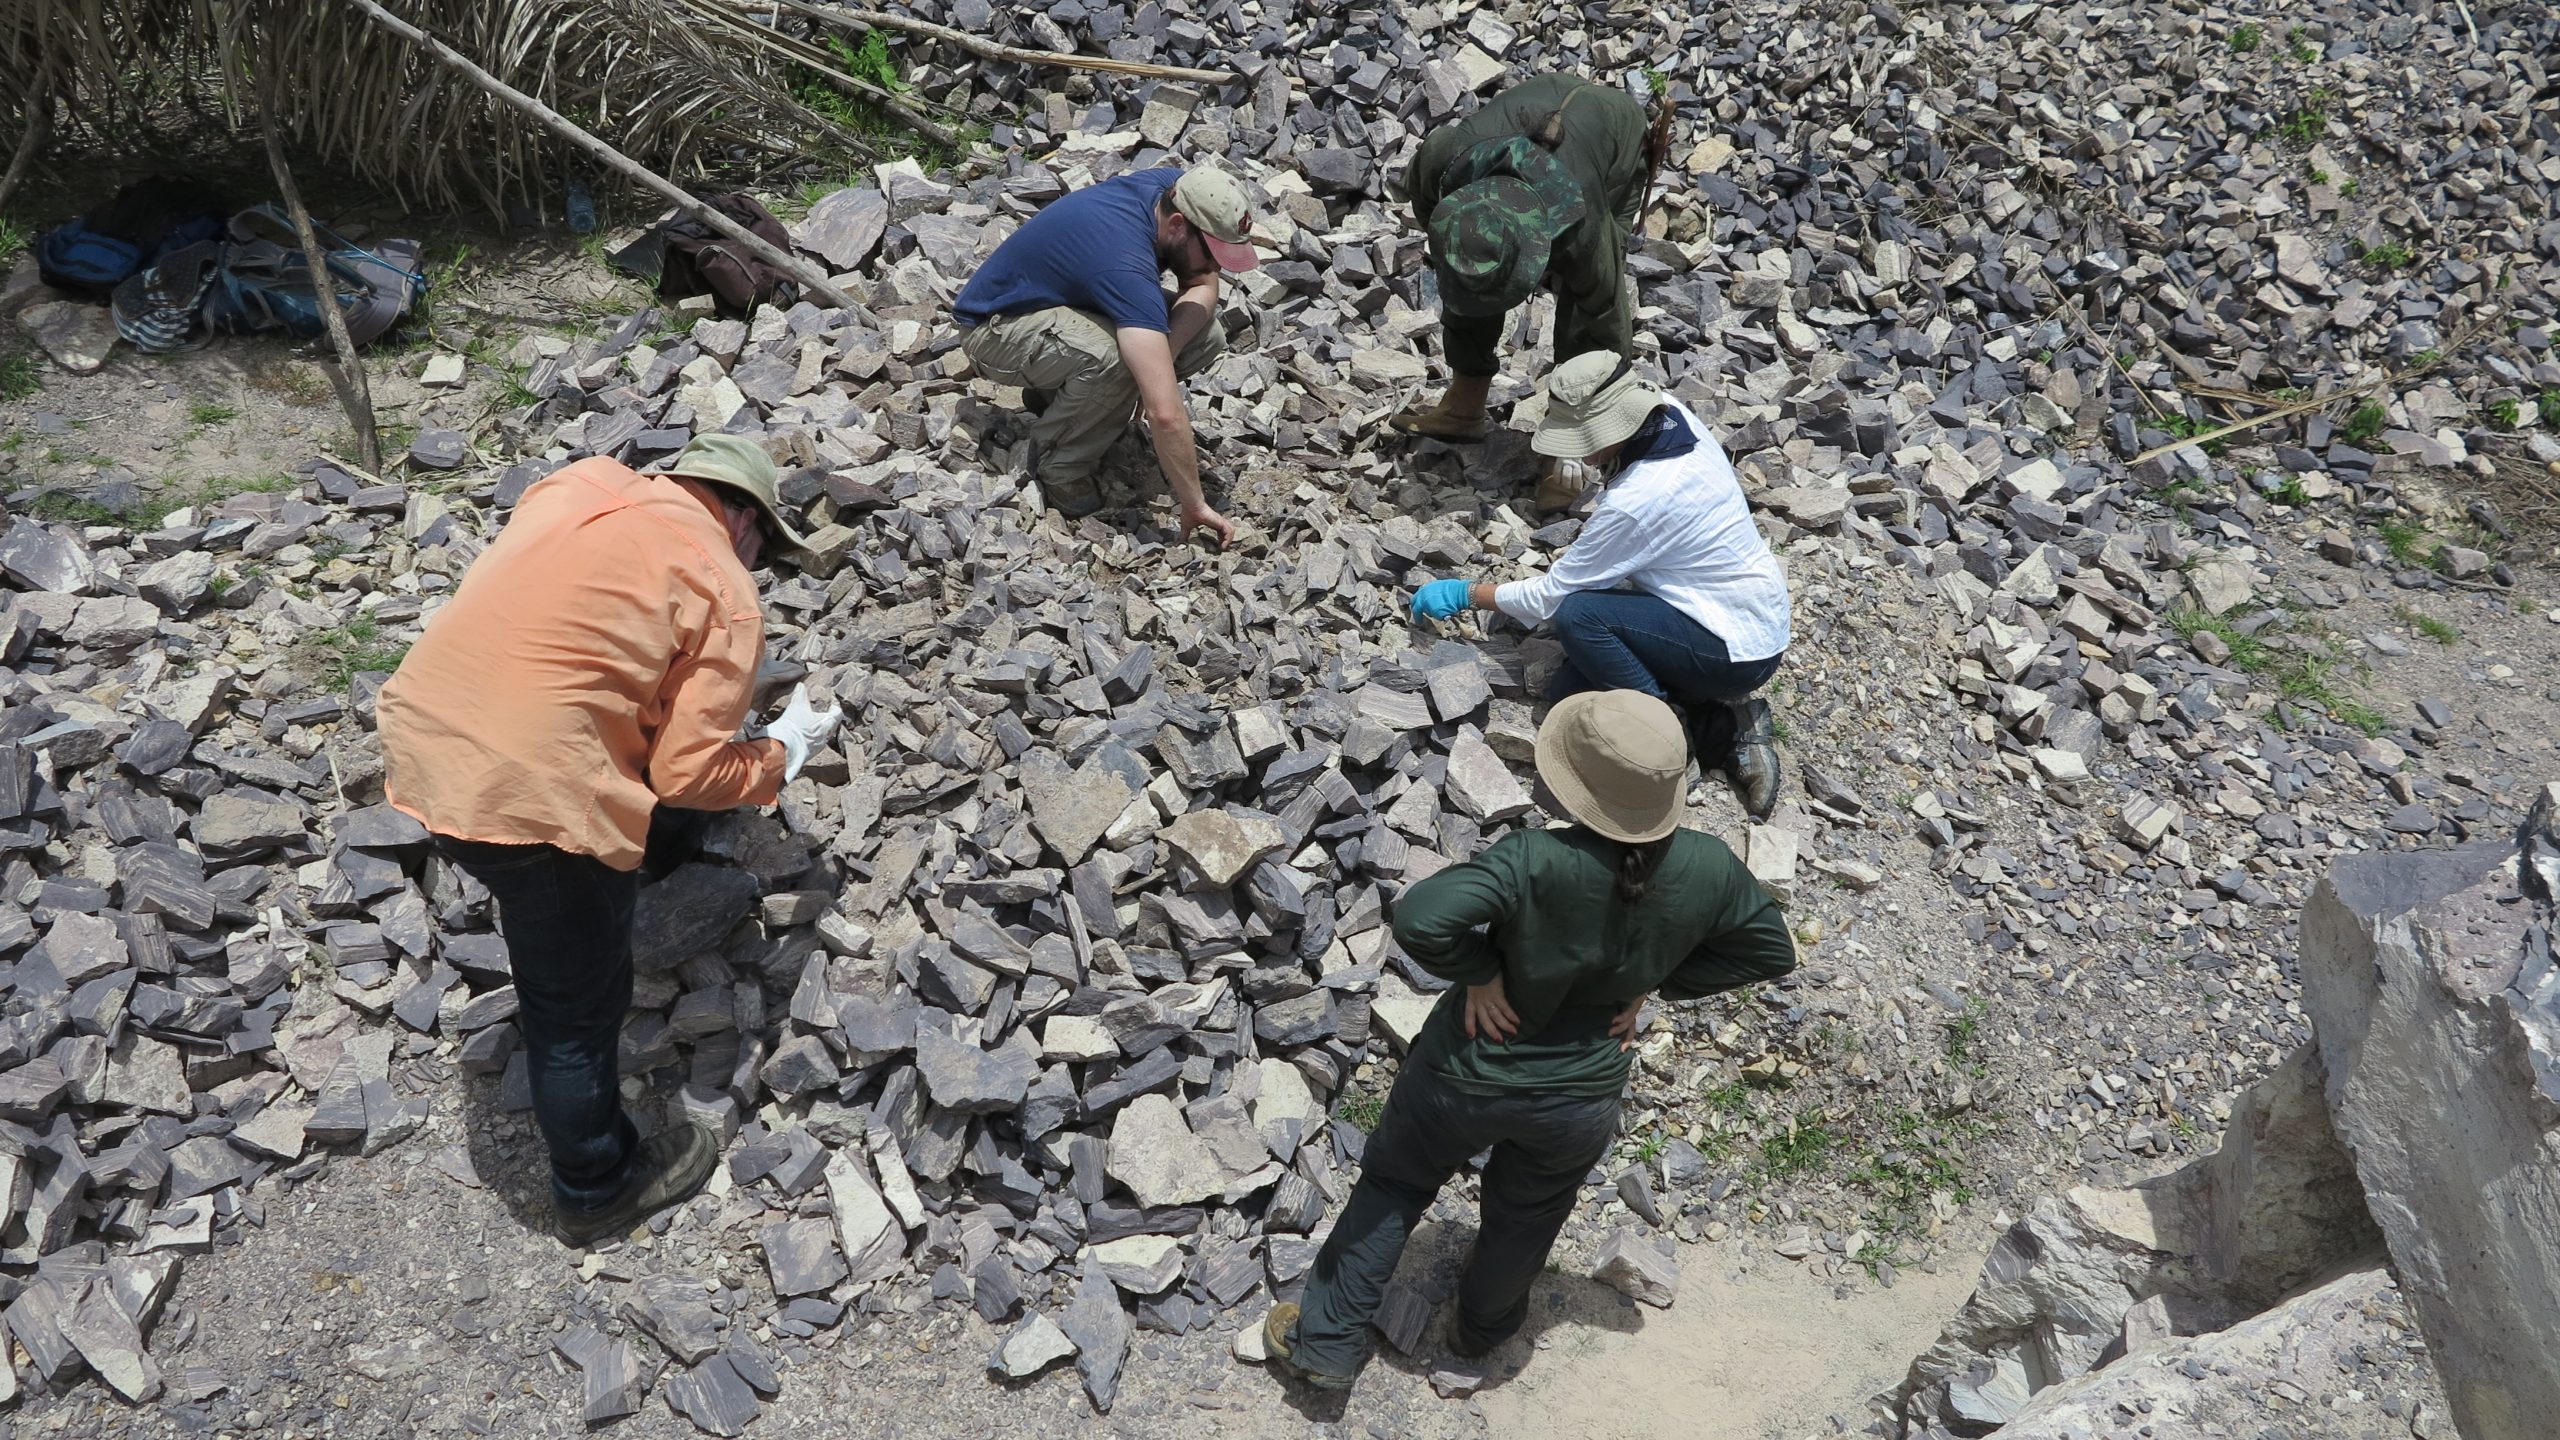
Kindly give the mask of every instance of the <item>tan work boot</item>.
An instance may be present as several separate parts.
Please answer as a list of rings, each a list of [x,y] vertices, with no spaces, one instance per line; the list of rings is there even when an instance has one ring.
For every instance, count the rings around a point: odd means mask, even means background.
[[[1443,398],[1431,406],[1411,405],[1388,418],[1389,427],[1401,433],[1453,443],[1475,443],[1484,440],[1489,426],[1486,411],[1492,377],[1455,376]]]
[[[1581,499],[1588,483],[1588,469],[1581,461],[1563,457],[1547,457],[1534,497],[1534,505],[1541,512],[1553,513],[1568,510]]]

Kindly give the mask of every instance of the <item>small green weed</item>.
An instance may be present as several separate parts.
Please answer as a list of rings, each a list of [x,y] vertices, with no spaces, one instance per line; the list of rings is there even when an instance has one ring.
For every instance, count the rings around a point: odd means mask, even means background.
[[[2419,633],[2443,646],[2450,646],[2460,641],[2461,633],[2458,628],[2451,624],[2413,609],[2405,609],[2401,612],[2404,619]]]
[[[2261,27],[2253,23],[2245,23],[2233,28],[2228,37],[2228,46],[2232,52],[2240,54],[2254,53],[2263,45],[2264,35]]]
[[[2295,62],[2302,64],[2316,63],[2321,57],[2322,49],[2310,40],[2306,29],[2298,25],[2288,29],[2288,53]]]
[[[2307,148],[2318,141],[2325,133],[2328,120],[2325,90],[2314,90],[2311,101],[2276,125],[2277,133],[2289,144],[2298,149]]]
[[[1984,1054],[1981,1032],[1982,1023],[1988,1014],[1988,1005],[1978,997],[1967,999],[1964,1009],[1953,1019],[1944,1024],[1944,1048],[1950,1062],[1978,1073],[1984,1068]]]
[[[1365,1134],[1374,1133],[1383,1116],[1384,1097],[1366,1090],[1346,1090],[1335,1108],[1335,1115]]]
[[[2413,566],[2423,563],[2433,548],[2424,527],[2413,522],[2400,520],[2384,520],[2377,526],[2377,531],[2394,560],[2404,566]]]
[[[2368,403],[2355,409],[2340,429],[2340,438],[2351,445],[2361,447],[2368,445],[2380,436],[2388,421],[2388,411],[2379,403]]]
[[[4,269],[32,243],[33,235],[30,228],[8,217],[0,216],[0,269]]]
[[[0,402],[12,402],[30,397],[42,388],[39,369],[33,356],[25,353],[0,354]]]
[[[2357,258],[2385,272],[2413,266],[2417,260],[2415,252],[2402,241],[2390,241],[2378,246],[2364,246],[2361,241],[2350,242],[2350,252]]]
[[[2312,503],[2299,475],[2287,475],[2272,493],[2272,498],[2290,507],[2300,508]]]
[[[2350,176],[2339,185],[2339,194],[2344,197],[2354,197],[2358,195],[2361,189],[2360,180]]]
[[[1794,738],[1792,728],[1784,718],[1773,716],[1771,720],[1771,734],[1773,739],[1781,743],[1789,742]]]
[[[2192,606],[2183,606],[2172,611],[2167,618],[2181,638],[2190,642],[2200,633],[2210,633],[2216,636],[2230,652],[2230,667],[2251,675],[2268,674],[2275,666],[2275,652],[2260,639],[2241,630],[2229,620]]]
[[[1815,1121],[1791,1125],[1787,1131],[1764,1138],[1761,1144],[1761,1169],[1770,1178],[1785,1178],[1820,1168],[1827,1162],[1839,1138],[1826,1124]]]
[[[409,647],[405,644],[382,642],[378,623],[366,617],[356,617],[341,627],[308,635],[294,645],[294,657],[304,671],[322,679],[332,690],[345,690],[357,673],[396,671]]]
[[[2307,178],[2311,184],[2326,184],[2331,179],[2328,172],[2316,166],[2307,167]]]
[[[198,402],[190,406],[189,414],[191,423],[199,427],[206,427],[222,424],[237,418],[238,411],[231,406],[215,402]]]
[[[2163,417],[2161,427],[2173,436],[2184,439],[2193,439],[2223,428],[2220,422],[2204,419],[2191,418],[2182,414]],[[2201,441],[2201,447],[2208,456],[2219,456],[2228,448],[2228,437]]]
[[[2560,428],[2560,387],[2548,387],[2540,390],[2536,403],[2537,415],[2542,425],[2548,428]]]
[[[2503,428],[2511,429],[2520,428],[2523,411],[2521,402],[2513,398],[2505,398],[2490,403],[2486,413],[2492,421]]]

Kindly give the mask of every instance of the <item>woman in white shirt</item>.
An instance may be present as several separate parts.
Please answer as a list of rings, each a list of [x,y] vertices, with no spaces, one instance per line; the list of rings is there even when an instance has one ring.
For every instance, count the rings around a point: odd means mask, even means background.
[[[1774,808],[1781,776],[1768,705],[1755,694],[1775,673],[1790,639],[1790,605],[1783,571],[1754,524],[1730,462],[1701,419],[1633,371],[1631,362],[1605,350],[1578,356],[1557,368],[1549,383],[1549,410],[1531,444],[1539,454],[1580,459],[1595,473],[1613,475],[1603,499],[1570,547],[1541,577],[1498,585],[1454,579],[1427,582],[1411,604],[1415,617],[1445,618],[1467,608],[1498,610],[1530,625],[1549,620],[1566,654],[1549,687],[1549,701],[1594,689],[1636,689],[1671,703],[1688,717],[1695,757],[1704,769],[1725,769],[1749,813],[1763,818]]]

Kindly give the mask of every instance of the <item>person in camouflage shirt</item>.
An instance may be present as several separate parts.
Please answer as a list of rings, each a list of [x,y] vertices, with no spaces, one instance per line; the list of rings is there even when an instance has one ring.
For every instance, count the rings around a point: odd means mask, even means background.
[[[1437,129],[1423,140],[1404,178],[1417,220],[1425,229],[1442,300],[1444,345],[1453,380],[1439,402],[1409,407],[1389,420],[1400,432],[1454,442],[1480,441],[1488,429],[1487,403],[1507,314],[1543,286],[1557,301],[1553,351],[1556,363],[1596,350],[1633,355],[1632,311],[1626,288],[1623,256],[1641,207],[1649,173],[1646,110],[1623,90],[1562,74],[1533,79],[1502,93],[1463,121]]]

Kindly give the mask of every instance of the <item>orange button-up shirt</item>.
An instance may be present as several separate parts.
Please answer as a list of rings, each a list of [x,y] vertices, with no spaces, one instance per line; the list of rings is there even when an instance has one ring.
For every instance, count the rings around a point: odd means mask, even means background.
[[[700,482],[643,475],[600,457],[572,464],[528,489],[496,541],[476,561],[378,696],[377,723],[386,754],[388,801],[438,834],[493,843],[546,843],[628,871],[639,867],[656,804],[711,811],[775,800],[785,760],[779,742],[736,740],[750,705],[764,635],[755,584],[731,544],[717,502]]]

